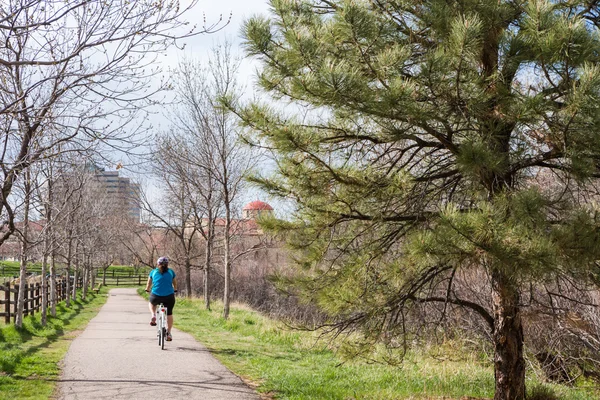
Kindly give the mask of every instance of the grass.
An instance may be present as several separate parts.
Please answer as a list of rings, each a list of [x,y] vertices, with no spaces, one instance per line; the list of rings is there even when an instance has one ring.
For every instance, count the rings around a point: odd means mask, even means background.
[[[107,268],[107,275],[122,276],[142,275],[147,276],[151,268],[145,266],[136,268],[131,266],[119,265],[112,265]],[[16,261],[0,261],[0,276],[11,277],[11,278],[19,275],[20,269],[20,262]],[[28,272],[37,274],[41,273],[41,263],[29,263],[27,267]],[[61,272],[64,271],[65,266],[61,265],[57,267],[57,272]],[[96,274],[101,277],[103,273],[103,269],[96,269]]]
[[[18,276],[20,271],[20,262],[16,261],[0,261],[0,276],[11,277]],[[41,264],[37,263],[29,263],[26,269],[30,272],[41,273]]]
[[[121,276],[123,275],[127,276],[134,275],[143,275],[147,276],[151,269],[151,268],[146,266],[138,267],[127,266],[117,265],[111,265],[106,269],[107,276],[112,274]],[[102,276],[104,270],[100,268],[97,271],[97,276]]]
[[[487,361],[478,360],[476,356],[460,360],[437,361],[422,354],[410,354],[400,368],[365,362],[344,362],[322,342],[315,343],[315,335],[309,332],[291,331],[279,323],[243,307],[232,308],[228,322],[220,318],[221,310],[215,302],[212,311],[206,311],[201,300],[178,299],[175,311],[175,327],[189,333],[211,350],[212,354],[231,370],[249,382],[267,397],[282,399],[457,399],[467,397],[482,399],[492,398],[494,390],[493,370]],[[545,391],[554,395],[556,399],[583,400],[598,399],[599,392],[583,388],[569,388],[557,385],[549,385],[538,382],[534,376],[528,376],[527,385],[537,392]]]
[[[48,316],[48,322],[45,327],[41,326],[39,314],[25,317],[22,329],[18,329],[13,325],[6,325],[0,321],[0,400],[17,399],[47,399],[51,397],[60,374],[58,363],[65,356],[71,341],[87,324],[91,318],[95,316],[106,300],[106,295],[98,295],[88,294],[87,299],[72,301],[70,308],[66,308],[64,302],[58,304],[56,317]]]
[[[322,342],[315,342],[314,333],[289,330],[280,323],[269,319],[243,306],[232,308],[229,321],[220,317],[222,309],[214,302],[212,311],[205,311],[203,301],[178,299],[175,313],[175,326],[191,334],[211,350],[214,355],[232,371],[242,377],[266,397],[281,399],[458,399],[466,397],[481,399],[493,397],[493,370],[485,359],[469,353],[460,359],[437,361],[427,356],[428,350],[424,348],[421,354],[411,354],[400,368],[362,362],[341,363],[341,359]],[[86,301],[77,300],[68,310],[62,302],[57,308],[57,317],[50,318],[46,327],[40,326],[39,315],[24,318],[24,328],[20,330],[0,323],[0,399],[48,399],[53,395],[60,371],[57,365],[66,353],[71,341],[97,313],[106,300],[106,296],[91,294]],[[590,400],[599,398],[600,392],[591,388],[569,388],[564,386],[543,384],[531,373],[527,381],[531,398],[549,400]],[[439,354],[460,350],[456,345],[436,350]],[[109,289],[101,288],[101,295]]]

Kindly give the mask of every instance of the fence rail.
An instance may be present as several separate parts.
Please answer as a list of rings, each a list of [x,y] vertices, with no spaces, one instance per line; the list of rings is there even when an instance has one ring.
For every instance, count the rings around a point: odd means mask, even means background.
[[[0,317],[4,317],[5,324],[10,324],[11,317],[15,322],[17,311],[17,301],[19,289],[19,285],[12,285],[8,282],[0,286]],[[34,284],[25,284],[23,315],[34,315],[35,312],[39,312],[41,308],[42,286],[39,282]],[[56,281],[56,303],[65,300],[67,295],[67,283],[66,279],[61,279]],[[48,281],[46,287],[48,294],[50,285]],[[78,288],[82,282],[78,282]],[[71,279],[71,286],[73,283],[73,279]]]
[[[150,270],[125,271],[115,270],[110,270],[106,272],[106,278],[116,278],[118,277],[123,278],[127,277],[132,278],[137,278],[138,276],[147,277]],[[102,278],[104,275],[104,271],[100,268],[96,270],[95,274],[97,278]]]
[[[127,286],[135,285],[140,286],[147,282],[147,276],[137,275],[139,276],[117,276],[113,278],[108,275],[107,276],[105,281],[106,285]],[[102,277],[99,277],[95,279],[102,283]]]

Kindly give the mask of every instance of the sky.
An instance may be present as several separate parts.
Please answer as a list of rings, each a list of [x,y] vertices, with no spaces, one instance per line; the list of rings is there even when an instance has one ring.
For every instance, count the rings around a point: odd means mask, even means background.
[[[269,5],[266,0],[199,0],[198,4],[188,13],[185,19],[200,27],[205,19],[207,25],[217,22],[222,15],[223,21],[229,20],[228,24],[215,33],[198,35],[184,40],[185,46],[183,50],[171,48],[167,54],[161,57],[164,71],[169,67],[175,67],[183,57],[206,60],[210,50],[215,44],[222,43],[226,40],[232,42],[232,51],[243,57],[240,32],[243,21],[255,15],[268,15]],[[240,66],[239,77],[240,82],[248,93],[252,93],[255,73],[258,63],[244,57]],[[143,172],[138,173],[133,168],[125,168],[121,175],[132,178],[137,181],[141,181],[142,187],[146,188],[150,198],[155,197],[159,183],[148,180]],[[255,189],[246,191],[241,200],[243,204],[258,199],[269,202],[276,208],[286,208],[283,204],[279,207],[276,200],[270,198]],[[159,129],[168,126],[166,118],[158,112],[152,116],[152,125]],[[181,0],[183,5],[190,0]],[[142,171],[147,169],[142,166]]]
[[[215,40],[222,40],[225,36],[234,37],[239,44],[240,38],[240,29],[244,20],[255,15],[267,15],[269,10],[269,6],[266,0],[199,0],[198,4],[193,8],[188,15],[189,20],[201,24],[205,14],[207,24],[218,21],[220,14],[226,21],[231,16],[230,23],[217,33],[201,35],[195,37],[187,41],[187,51],[202,53],[209,49]]]
[[[219,21],[221,15],[224,21],[220,24],[223,28],[214,33],[197,35],[180,41],[186,45],[183,50],[172,47],[166,55],[162,57],[162,64],[165,68],[174,67],[184,58],[192,58],[202,60],[206,60],[210,51],[214,46],[227,40],[232,43],[232,50],[234,54],[243,57],[238,77],[240,82],[248,92],[252,91],[256,68],[258,67],[257,61],[244,57],[244,52],[241,46],[241,28],[244,21],[255,15],[269,15],[269,6],[266,0],[199,0],[195,7],[187,14],[186,19],[192,23],[197,23],[200,28],[205,18],[207,25],[211,25]],[[183,5],[190,0],[182,0]],[[229,19],[229,23],[225,24]]]

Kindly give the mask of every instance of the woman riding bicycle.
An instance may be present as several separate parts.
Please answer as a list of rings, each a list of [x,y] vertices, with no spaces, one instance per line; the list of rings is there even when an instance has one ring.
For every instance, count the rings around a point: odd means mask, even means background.
[[[175,303],[175,294],[177,290],[176,274],[173,270],[168,268],[169,261],[167,257],[160,257],[157,261],[157,268],[152,270],[149,275],[145,291],[150,292],[149,301],[149,307],[152,316],[150,325],[156,326],[156,306],[162,303],[167,309],[167,334],[166,341],[172,341],[171,331],[173,323],[173,310]]]

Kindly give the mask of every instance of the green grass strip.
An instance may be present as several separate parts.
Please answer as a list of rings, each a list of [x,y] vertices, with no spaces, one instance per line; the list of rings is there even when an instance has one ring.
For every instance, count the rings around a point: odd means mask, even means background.
[[[0,321],[0,400],[9,399],[47,399],[51,397],[54,391],[60,375],[59,363],[66,353],[71,342],[76,336],[98,312],[107,299],[106,291],[103,287],[99,295],[88,294],[87,299],[72,301],[70,309],[66,307],[64,302],[57,304],[57,317],[48,316],[48,323],[44,328],[40,322],[40,314],[24,317],[23,329],[18,329],[13,325],[6,325]]]
[[[401,367],[361,362],[342,363],[339,357],[322,342],[315,343],[316,336],[312,333],[291,330],[283,325],[247,308],[238,306],[231,309],[230,319],[226,321],[221,318],[222,306],[214,302],[212,311],[206,311],[201,300],[178,299],[175,309],[175,327],[191,334],[208,348],[214,356],[235,373],[254,385],[259,392],[268,394],[278,399],[458,399],[468,396],[474,398],[492,398],[494,390],[493,370],[489,363],[478,361],[475,356],[469,361],[438,361],[428,357],[413,355],[407,358]],[[559,398],[578,400],[597,400],[598,392],[555,385],[544,385]],[[528,386],[540,388],[541,384],[528,376]]]

